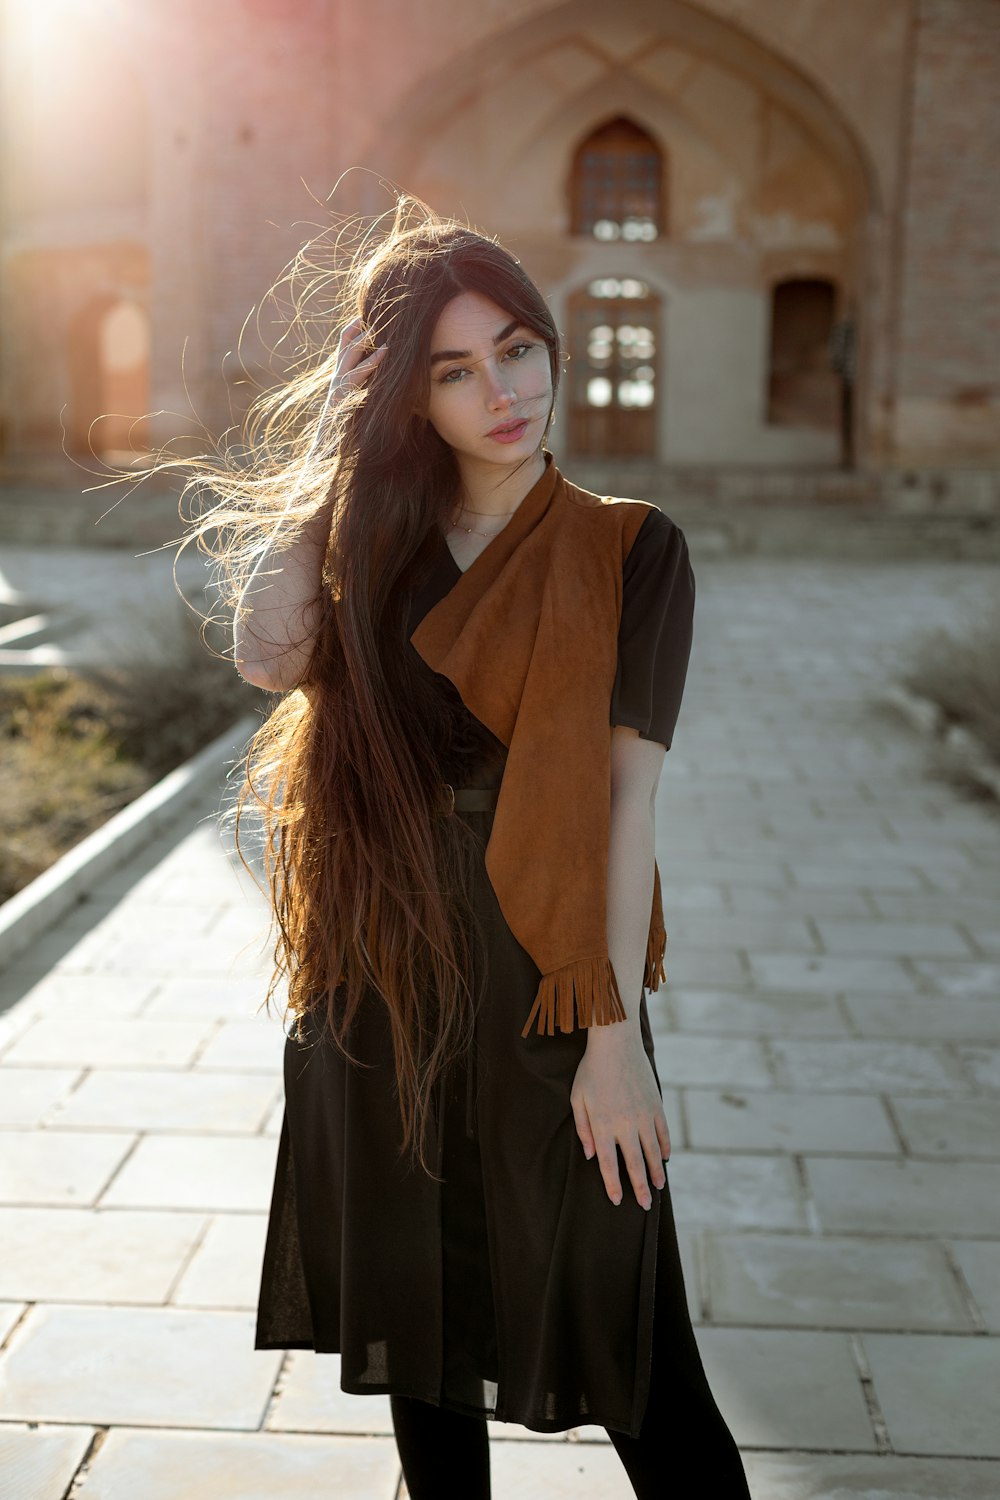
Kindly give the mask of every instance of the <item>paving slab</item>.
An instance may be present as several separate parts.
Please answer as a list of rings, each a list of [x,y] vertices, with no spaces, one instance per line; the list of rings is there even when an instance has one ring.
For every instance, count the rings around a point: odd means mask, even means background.
[[[493,1491],[498,1496],[510,1496],[520,1500],[578,1500],[582,1496],[600,1496],[602,1500],[634,1500],[634,1491],[612,1446],[606,1442],[547,1442],[543,1443],[512,1441],[492,1442],[495,1424],[491,1424],[491,1474]],[[401,1496],[406,1497],[409,1492],[404,1488]]]
[[[45,1208],[0,1208],[0,1296],[16,1296],[36,1303],[93,1301],[162,1304],[206,1231],[206,1215],[49,1207]]]
[[[85,1074],[78,1068],[40,1068],[22,1067],[4,1069],[2,1087],[0,1091],[0,1127],[14,1126],[35,1127],[50,1116],[54,1108],[68,1097]]]
[[[816,936],[803,916],[795,916],[779,910],[772,912],[739,913],[731,912],[721,915],[687,911],[674,918],[673,927],[679,943],[703,949],[718,944],[730,948],[758,950],[779,947],[785,951],[809,953],[820,951]],[[961,951],[967,955],[971,950],[964,944]],[[673,933],[669,933],[668,941],[672,940]]]
[[[171,1135],[143,1135],[129,1159],[100,1198],[103,1207],[147,1207],[192,1210],[265,1211],[269,1208],[276,1156],[276,1142],[263,1136]]]
[[[854,891],[864,888],[897,893],[921,891],[927,889],[918,870],[906,864],[883,862],[874,864],[869,861],[856,862],[824,858],[813,861],[802,859],[789,861],[791,877],[799,887],[816,892],[828,889]],[[852,970],[842,959],[831,971],[858,978],[866,972],[885,976],[892,981],[900,977],[897,967],[891,964],[863,964],[859,970]]]
[[[744,1154],[706,1153],[685,1150],[672,1153],[666,1168],[677,1222],[693,1226],[738,1227],[765,1227],[777,1230],[807,1228],[806,1204],[798,1175],[792,1163],[779,1157]]]
[[[131,934],[117,938],[105,939],[99,949],[85,955],[84,964],[75,951],[74,962],[76,967],[85,967],[96,972],[147,974],[151,967],[161,974],[185,973],[189,967],[204,973],[218,973],[223,976],[247,972],[259,963],[261,954],[243,950],[243,945],[230,940],[220,943],[212,933],[192,934],[180,941],[168,933],[151,937],[137,937]],[[70,967],[68,958],[64,966]]]
[[[689,1035],[665,1030],[654,1025],[652,1010],[650,1020],[656,1050],[657,1070],[662,1083],[676,1086],[685,1083],[739,1084],[748,1088],[765,1088],[774,1081],[764,1050],[759,1039]]]
[[[11,1500],[51,1500],[66,1493],[95,1436],[95,1429],[84,1426],[48,1426],[42,1429],[24,1424],[0,1424],[0,1494]]]
[[[839,888],[825,887],[819,897],[815,890],[792,886],[777,887],[733,884],[726,888],[728,908],[737,913],[748,913],[769,911],[794,912],[813,918],[819,911],[831,918],[866,917],[872,913],[871,896],[855,887]]]
[[[885,1154],[898,1150],[898,1139],[885,1106],[879,1098],[844,1094],[800,1093],[785,1090],[735,1089],[716,1090],[689,1088],[683,1089],[689,1144],[698,1149],[784,1152],[827,1151],[836,1153]]]
[[[1000,1042],[1000,1003],[987,999],[962,999],[951,997],[943,1004],[941,999],[912,994],[908,996],[877,996],[843,995],[841,1002],[855,1032],[860,1036],[920,1040],[936,1039],[994,1043]]]
[[[267,1226],[266,1213],[217,1214],[211,1220],[170,1298],[172,1305],[181,1306],[256,1310]]]
[[[917,1334],[865,1333],[862,1340],[872,1374],[875,1392],[894,1449],[917,1454],[950,1455],[1000,1458],[1000,1338]]]
[[[91,933],[97,953],[104,953],[104,942],[109,944],[128,939],[135,941],[147,940],[159,944],[169,940],[186,942],[190,939],[202,936],[214,929],[231,908],[224,903],[221,891],[216,902],[191,902],[169,906],[153,902],[146,903],[118,898],[97,921],[86,923],[82,912],[78,907],[73,925]]]
[[[122,1070],[106,1069],[89,1072],[73,1090],[65,1089],[44,1114],[44,1123],[62,1128],[116,1127],[145,1132],[255,1133],[266,1118],[280,1089],[272,1074],[205,1070],[186,1071]],[[17,1082],[17,1069],[8,1069],[7,1076]]]
[[[945,1242],[971,1293],[982,1327],[992,1333],[1000,1333],[1000,1240],[952,1240]]]
[[[709,1302],[713,1319],[726,1324],[896,1330],[975,1331],[975,1320],[943,1244],[898,1239],[870,1240],[840,1236],[740,1234],[706,1231],[703,1237]]]
[[[285,1039],[284,1032],[274,1024],[273,1017],[263,1013],[251,1019],[228,1020],[219,1023],[197,1059],[197,1069],[210,1071],[229,1070],[243,1074],[253,1071],[260,1071],[270,1076],[280,1073]]]
[[[721,948],[695,948],[688,944],[678,941],[664,961],[664,968],[668,982],[680,984],[701,983],[724,987],[742,982],[745,976],[742,958],[736,950],[728,951]]]
[[[686,989],[675,986],[666,997],[673,1026],[688,1033],[723,1033],[727,1035],[793,1035],[842,1036],[848,1034],[848,1023],[837,996],[811,993],[750,994],[744,989],[728,991]]]
[[[393,1431],[389,1396],[382,1394],[356,1394],[343,1391],[340,1384],[341,1358],[339,1354],[318,1355],[312,1350],[290,1351],[282,1375],[280,1388],[275,1394],[266,1419],[267,1430],[278,1431],[320,1432],[331,1434],[378,1434],[392,1437]]]
[[[803,1158],[808,1181],[824,1230],[925,1235],[950,1235],[1000,1237],[1000,1163],[966,1161],[958,1171],[951,1162],[922,1160],[880,1160],[807,1156]]]
[[[1000,927],[995,919],[990,919],[987,914],[981,920],[970,917],[965,919],[964,928],[979,951],[984,955],[1000,959]]]
[[[9,1129],[0,1135],[0,1204],[49,1204],[66,1206],[94,1203],[137,1142],[137,1135],[118,1132],[80,1133],[70,1131]]]
[[[871,911],[886,918],[937,921],[941,917],[942,905],[940,893],[928,890],[915,893],[899,893],[877,890],[869,893],[867,900]],[[996,926],[996,898],[969,892],[948,894],[947,909],[950,920],[969,930],[972,924]],[[983,828],[991,840],[996,838],[996,834],[984,819]],[[948,824],[950,829],[955,813],[953,809],[948,811]]]
[[[81,1500],[177,1500],[273,1500],[363,1500],[396,1500],[400,1470],[393,1438],[315,1437],[285,1434],[172,1432],[160,1433],[117,1429],[110,1432],[77,1492]]]
[[[950,961],[917,958],[912,961],[912,969],[927,991],[948,996],[979,996],[1000,998],[1000,962]],[[993,884],[996,896],[1000,902],[1000,878]]]
[[[780,1080],[797,1089],[880,1093],[886,1091],[963,1095],[972,1091],[965,1073],[948,1049],[939,1044],[877,1039],[835,1039],[819,1041],[807,1038],[778,1038],[771,1043],[771,1055],[778,1064]]]
[[[252,1317],[245,1313],[165,1308],[66,1305],[37,1306],[14,1332],[0,1368],[0,1420],[68,1422],[256,1430],[262,1422],[282,1360],[280,1351],[257,1351],[248,1359],[248,1342],[252,1344]]]
[[[996,1094],[1000,1093],[1000,1047],[974,1046],[961,1045],[955,1048],[956,1057],[978,1089]]]
[[[216,1029],[212,1022],[179,1021],[134,1019],[129,1026],[122,1026],[117,1019],[96,1018],[91,1020],[45,1017],[35,1021],[5,1053],[4,1064],[50,1064],[95,1067],[171,1066],[181,1068],[190,1066]]]
[[[25,1303],[13,1301],[9,1302],[0,1302],[0,1346],[4,1343],[13,1329],[24,1315],[27,1309]]]
[[[20,993],[11,993],[19,981],[0,975],[0,1005],[9,997],[18,1002],[18,1011],[23,1013],[26,1023],[40,1016],[85,1017],[89,1020],[138,1016],[157,989],[157,979],[149,975],[128,976],[111,974],[66,974],[48,971],[35,983],[20,981]]]
[[[913,980],[902,960],[873,957],[869,958],[827,954],[803,955],[760,950],[750,954],[749,961],[753,980],[759,987],[768,988],[834,992],[864,990],[898,994],[908,992],[913,986]]]
[[[661,882],[665,906],[669,903],[670,913],[686,911],[691,912],[711,911],[716,912],[729,910],[722,884],[695,880],[668,885],[666,873],[661,870]],[[675,920],[672,914],[671,921]]]
[[[955,1158],[986,1158],[1000,1160],[1000,1098],[952,1099],[914,1098],[891,1095],[887,1101],[900,1130],[906,1148],[911,1155]]]
[[[190,972],[180,976],[163,976],[143,1006],[142,1015],[148,1019],[177,1019],[203,1018],[215,1020],[244,1020],[254,1018],[260,1011],[266,991],[261,975],[235,977],[220,975],[206,976]],[[282,1010],[277,1001],[272,1001],[271,1016],[280,1015]]]
[[[965,1460],[941,1460],[894,1456],[770,1454],[749,1452],[744,1459],[748,1482],[755,1500],[995,1500],[1000,1493],[1000,1464]]]
[[[877,1442],[848,1335],[830,1331],[700,1327],[696,1334],[705,1369],[718,1404],[738,1444],[745,1447],[874,1450]]]
[[[975,955],[970,942],[955,925],[943,922],[895,921],[886,920],[852,921],[818,918],[815,925],[823,946],[831,953],[878,954],[900,957],[939,956],[967,958]]]

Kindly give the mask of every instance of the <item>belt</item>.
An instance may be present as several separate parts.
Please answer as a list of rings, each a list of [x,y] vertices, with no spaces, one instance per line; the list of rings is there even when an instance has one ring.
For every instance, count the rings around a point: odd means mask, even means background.
[[[439,810],[445,817],[455,812],[482,811],[491,811],[495,809],[499,795],[499,787],[485,788],[455,788],[446,782],[443,786],[443,805]]]

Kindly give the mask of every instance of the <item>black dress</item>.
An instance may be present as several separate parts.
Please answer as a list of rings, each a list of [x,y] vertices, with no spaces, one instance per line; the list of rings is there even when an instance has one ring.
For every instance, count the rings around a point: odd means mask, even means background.
[[[639,1207],[620,1157],[623,1202],[615,1207],[607,1196],[597,1158],[585,1159],[568,1100],[588,1032],[520,1037],[541,975],[502,917],[482,858],[477,858],[473,905],[485,943],[474,963],[475,1039],[465,1062],[454,1065],[439,1084],[435,1165],[443,1184],[398,1156],[400,1136],[388,1021],[377,997],[355,1017],[351,1050],[372,1067],[355,1069],[307,1016],[303,1041],[285,1038],[285,1102],[261,1278],[255,1349],[303,1348],[342,1353],[341,1386],[350,1393],[396,1393],[549,1433],[592,1422],[637,1437],[648,1399],[654,1293],[657,1282],[683,1288],[682,1274],[656,1278],[657,1255],[678,1257],[667,1187],[652,1190],[652,1209]],[[691,649],[695,585],[685,538],[671,518],[654,508],[643,522],[624,565],[618,665],[609,717],[670,748]],[[430,671],[410,646],[441,694],[442,715],[455,725],[442,756],[442,778],[457,786],[498,785],[505,748],[464,708],[450,680]],[[410,596],[410,632],[462,574],[441,534],[430,565]],[[475,833],[484,854],[493,812],[457,812]],[[643,1045],[657,1073],[644,993],[639,1010]],[[687,1306],[671,1308],[671,1317],[687,1322]]]

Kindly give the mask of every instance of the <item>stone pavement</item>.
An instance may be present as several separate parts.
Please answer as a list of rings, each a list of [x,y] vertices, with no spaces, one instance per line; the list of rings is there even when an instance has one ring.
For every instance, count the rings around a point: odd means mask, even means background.
[[[996,567],[698,557],[698,619],[688,692],[659,794],[657,839],[669,937],[666,991],[649,997],[674,1149],[668,1169],[697,1335],[716,1396],[743,1451],[754,1500],[855,1500],[859,1497],[984,1500],[1000,1492],[1000,817],[930,775],[923,743],[869,700],[917,631],[996,591]],[[0,1252],[0,1495],[5,1500],[348,1500],[393,1500],[401,1490],[386,1398],[341,1393],[336,1355],[253,1351],[253,1317],[281,1107],[281,1017],[258,1012],[266,969],[264,904],[228,856],[211,819],[214,798],[117,873],[0,978]],[[501,1500],[556,1496],[624,1498],[631,1492],[602,1428],[549,1437],[491,1423],[494,1493]],[[663,1414],[665,1493],[702,1493],[670,1478],[669,1412]]]

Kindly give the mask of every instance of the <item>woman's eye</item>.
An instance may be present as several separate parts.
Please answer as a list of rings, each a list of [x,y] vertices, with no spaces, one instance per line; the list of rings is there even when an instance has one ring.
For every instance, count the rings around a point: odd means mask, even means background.
[[[439,386],[456,386],[468,372],[459,366],[459,368],[448,371],[446,375],[439,375],[438,382]],[[504,355],[504,359],[522,360],[528,350],[534,350],[535,344],[512,344]]]

